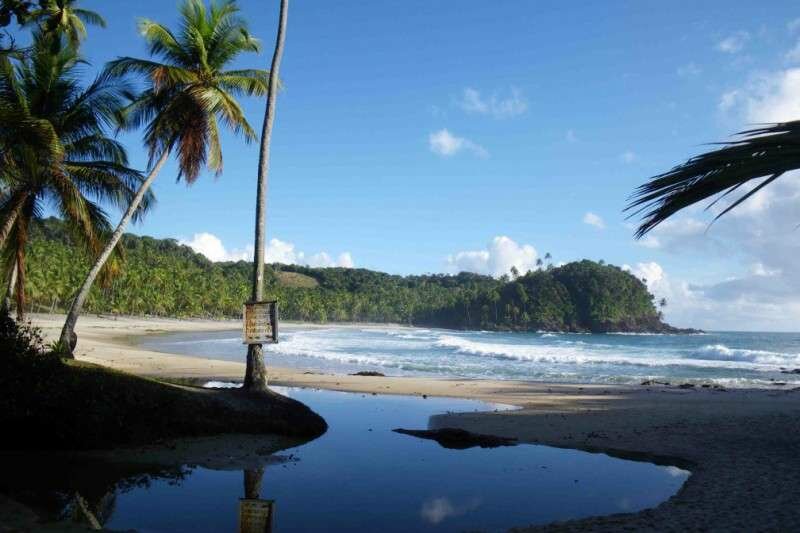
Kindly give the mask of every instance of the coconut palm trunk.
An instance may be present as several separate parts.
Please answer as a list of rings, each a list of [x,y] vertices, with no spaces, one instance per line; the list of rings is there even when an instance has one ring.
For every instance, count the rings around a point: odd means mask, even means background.
[[[141,185],[128,207],[126,211],[105,247],[98,257],[73,301],[68,312],[67,317],[60,336],[60,348],[65,356],[73,357],[73,352],[77,341],[77,337],[74,331],[79,315],[95,280],[117,245],[124,232],[151,186],[153,182],[160,172],[171,154],[168,150],[164,150],[157,162]]]
[[[262,131],[258,173],[254,260],[254,268],[252,282],[252,301],[263,300],[265,263],[265,231],[270,145],[275,115],[280,65],[284,48],[288,11],[288,0],[281,0],[278,33],[269,76],[267,105]],[[267,389],[267,373],[263,356],[263,346],[259,344],[248,345],[244,389],[252,391],[263,391]]]
[[[11,211],[0,229],[0,246],[3,246],[8,237],[11,232],[21,210],[24,198],[17,202],[17,204],[12,211]]]
[[[18,267],[16,261],[15,261],[8,275],[8,281],[6,290],[2,304],[2,311],[5,313],[10,313],[11,304],[13,297],[17,281]]]

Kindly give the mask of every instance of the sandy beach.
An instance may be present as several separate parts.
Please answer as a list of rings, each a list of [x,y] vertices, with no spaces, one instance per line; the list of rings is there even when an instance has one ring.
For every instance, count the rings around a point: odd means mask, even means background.
[[[609,453],[613,455],[682,465],[694,473],[677,495],[654,509],[634,514],[622,514],[532,528],[521,527],[520,531],[547,530],[551,531],[686,530],[765,531],[794,530],[800,520],[800,390],[709,389],[654,386],[571,385],[516,381],[438,379],[409,377],[367,377],[325,374],[271,366],[267,359],[271,384],[368,393],[459,397],[520,406],[516,411],[440,415],[432,421],[438,427],[459,427],[476,432],[516,438],[520,441]],[[136,345],[137,337],[162,333],[239,329],[238,321],[185,320],[85,316],[79,320],[77,358],[145,376],[198,378],[211,380],[242,379],[244,362],[218,361],[149,351]],[[32,318],[50,340],[57,335],[63,320],[61,316],[37,315]]]

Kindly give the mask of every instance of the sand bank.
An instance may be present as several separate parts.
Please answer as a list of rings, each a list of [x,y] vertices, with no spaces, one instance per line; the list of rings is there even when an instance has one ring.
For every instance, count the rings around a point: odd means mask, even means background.
[[[633,514],[624,514],[546,526],[545,530],[706,530],[745,531],[790,530],[800,528],[800,390],[716,390],[653,386],[564,385],[517,381],[467,380],[400,377],[365,377],[308,373],[300,370],[268,366],[272,384],[369,393],[450,396],[517,405],[518,411],[442,415],[433,419],[434,426],[456,426],[476,432],[516,438],[520,441],[600,451],[639,459],[653,458],[690,466],[693,474],[677,495],[655,509]],[[136,336],[160,333],[239,329],[239,322],[221,321],[86,317],[79,321],[77,358],[142,375],[218,379],[242,379],[245,364],[153,352],[135,346]],[[50,337],[56,336],[63,319],[59,316],[34,316],[34,321]]]

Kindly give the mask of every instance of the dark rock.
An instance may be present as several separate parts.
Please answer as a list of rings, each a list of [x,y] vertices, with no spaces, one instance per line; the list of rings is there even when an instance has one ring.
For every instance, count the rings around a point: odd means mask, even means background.
[[[679,389],[691,389],[695,387],[695,385],[691,383],[683,383],[678,386]]]
[[[375,371],[360,371],[349,375],[354,376],[376,377],[384,377],[386,376],[382,373]]]
[[[781,370],[781,373],[784,374],[800,374],[800,368],[796,368],[792,370]]]
[[[413,436],[420,438],[434,440],[444,448],[453,449],[466,449],[474,447],[491,448],[516,445],[516,439],[496,436],[472,433],[462,429],[454,428],[444,428],[433,430],[414,430],[398,428],[392,431],[398,433]]]

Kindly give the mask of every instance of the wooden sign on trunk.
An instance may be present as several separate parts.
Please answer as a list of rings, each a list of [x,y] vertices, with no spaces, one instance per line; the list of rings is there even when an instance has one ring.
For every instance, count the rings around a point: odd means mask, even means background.
[[[248,302],[244,304],[243,315],[243,344],[265,344],[278,342],[278,318],[277,301],[264,301],[260,302]]]

